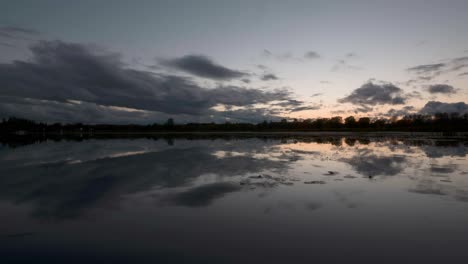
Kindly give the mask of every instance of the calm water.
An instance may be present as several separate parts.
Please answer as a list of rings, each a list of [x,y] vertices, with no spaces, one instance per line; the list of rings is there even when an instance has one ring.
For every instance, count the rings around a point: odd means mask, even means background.
[[[7,263],[209,263],[366,263],[466,263],[468,256],[468,141],[403,136],[397,137],[322,137],[218,139],[116,139],[76,141],[49,141],[26,145],[4,145],[0,147],[0,263]]]

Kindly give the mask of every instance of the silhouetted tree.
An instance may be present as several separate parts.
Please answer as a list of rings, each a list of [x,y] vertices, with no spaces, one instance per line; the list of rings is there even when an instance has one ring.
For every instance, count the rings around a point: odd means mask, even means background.
[[[170,118],[166,121],[165,126],[169,127],[173,127],[175,123],[174,122],[173,118]]]
[[[355,128],[357,123],[355,118],[353,117],[355,116],[347,116],[349,117],[345,118],[345,126],[348,128]]]
[[[368,117],[361,117],[363,118],[359,118],[358,123],[359,127],[362,128],[368,128],[370,124],[370,118]]]

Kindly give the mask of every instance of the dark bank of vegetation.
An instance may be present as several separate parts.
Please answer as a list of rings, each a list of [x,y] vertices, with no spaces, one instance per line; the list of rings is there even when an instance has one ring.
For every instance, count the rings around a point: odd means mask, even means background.
[[[0,125],[0,134],[14,134],[18,135],[27,134],[57,134],[78,133],[82,134],[97,133],[140,133],[163,132],[271,132],[282,131],[286,132],[315,131],[354,131],[358,132],[389,131],[430,132],[464,132],[468,131],[468,114],[461,115],[457,113],[440,113],[433,115],[409,115],[400,119],[394,118],[372,118],[366,117],[356,118],[352,116],[344,118],[338,116],[330,118],[323,118],[300,120],[295,119],[291,120],[284,119],[278,122],[266,121],[257,124],[247,123],[198,123],[176,124],[173,119],[169,119],[164,123],[160,124],[138,125],[133,124],[123,125],[99,124],[83,124],[79,123],[69,124],[54,123],[54,124],[41,123],[25,119],[11,117],[7,119],[3,119]]]

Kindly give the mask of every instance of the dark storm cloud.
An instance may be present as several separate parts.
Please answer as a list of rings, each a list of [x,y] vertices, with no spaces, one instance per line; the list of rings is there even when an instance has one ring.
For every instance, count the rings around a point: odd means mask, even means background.
[[[309,59],[317,59],[321,58],[320,54],[314,51],[308,51],[310,52],[306,52],[304,55],[304,58]]]
[[[261,80],[266,81],[272,80],[276,80],[280,79],[274,74],[270,73],[266,74],[265,74],[261,76]]]
[[[436,101],[429,101],[420,111],[421,114],[425,114],[446,113],[459,113],[461,114],[468,113],[468,104],[467,104],[463,102],[451,103],[447,103]]]
[[[451,85],[441,84],[433,84],[435,85],[430,85],[427,89],[428,92],[432,94],[438,93],[445,94],[451,94],[456,93],[457,90],[452,86]]]
[[[390,83],[384,83],[378,84],[370,82],[364,84],[359,88],[355,89],[350,95],[344,98],[338,100],[338,102],[343,103],[349,103],[357,105],[380,105],[389,104],[393,105],[400,104],[405,104],[406,99],[403,95],[403,90],[396,86]]]
[[[169,60],[162,61],[163,65],[171,67],[191,74],[196,76],[218,80],[228,80],[240,78],[245,76],[248,74],[241,71],[230,69],[218,64],[214,62],[209,58],[205,56],[201,55],[187,55],[182,57]]]
[[[30,48],[33,56],[31,60],[0,64],[0,96],[36,99],[65,103],[73,100],[105,106],[116,106],[172,114],[200,115],[209,113],[213,114],[210,108],[219,104],[238,106],[247,106],[255,104],[289,99],[290,93],[284,90],[267,91],[234,86],[221,86],[211,89],[205,89],[186,78],[147,72],[127,68],[121,61],[119,54],[105,53],[98,53],[83,45],[56,41],[42,41]]]

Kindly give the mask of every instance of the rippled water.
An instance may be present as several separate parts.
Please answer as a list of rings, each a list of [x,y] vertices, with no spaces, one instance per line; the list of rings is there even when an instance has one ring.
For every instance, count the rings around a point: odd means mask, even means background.
[[[26,262],[101,263],[292,263],[369,262],[384,263],[464,263],[468,256],[468,143],[464,140],[402,136],[393,137],[363,137],[359,136],[183,139],[117,139],[74,141],[50,141],[26,145],[3,145],[0,150],[0,263]]]

